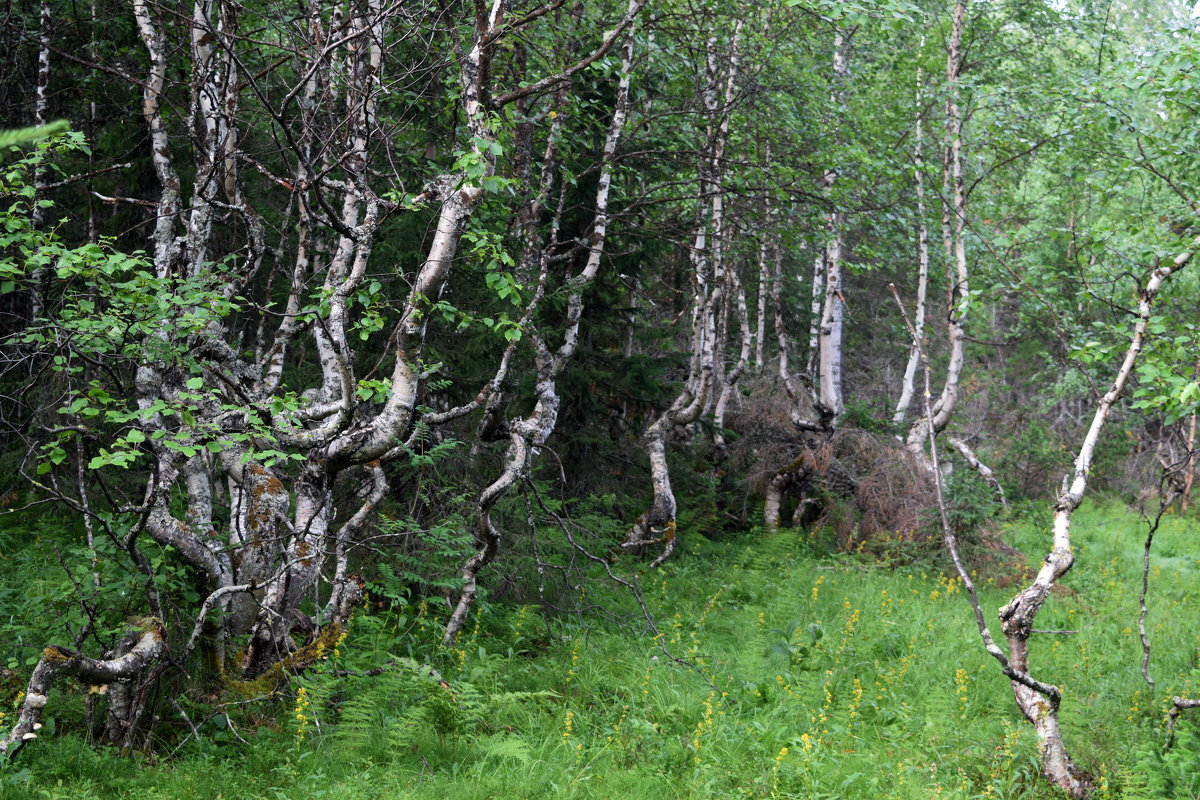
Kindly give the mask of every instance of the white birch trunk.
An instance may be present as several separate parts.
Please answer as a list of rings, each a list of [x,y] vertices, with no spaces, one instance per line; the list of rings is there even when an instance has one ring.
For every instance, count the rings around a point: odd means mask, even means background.
[[[174,240],[174,230],[180,210],[181,184],[172,163],[167,130],[161,111],[167,69],[165,36],[161,27],[154,18],[148,0],[133,0],[134,16],[150,61],[150,69],[143,86],[143,116],[149,129],[152,161],[158,181],[160,193],[154,231],[152,235],[154,260],[157,276],[162,279],[169,276],[178,257]]]
[[[1079,506],[1086,490],[1097,444],[1109,413],[1124,389],[1145,341],[1153,304],[1165,281],[1189,262],[1200,242],[1198,237],[1190,249],[1154,271],[1140,292],[1135,325],[1123,360],[1110,387],[1100,400],[1075,460],[1072,473],[1064,479],[1064,490],[1055,504],[1052,532],[1052,545],[1033,581],[1000,610],[999,615],[1007,642],[1012,666],[1020,672],[1029,673],[1029,642],[1035,619],[1057,581],[1071,569],[1075,559],[1071,537],[1072,514]],[[1058,716],[1060,696],[1056,690],[1051,694],[1014,680],[1013,689],[1018,707],[1034,727],[1038,739],[1043,771],[1047,778],[1074,798],[1087,798],[1092,788],[1088,779],[1074,765],[1063,742]]]
[[[478,497],[475,538],[479,547],[462,568],[463,588],[444,632],[443,644],[452,646],[463,628],[478,592],[478,574],[493,560],[499,549],[502,533],[491,520],[491,511],[517,482],[527,477],[534,457],[555,429],[561,402],[556,390],[556,380],[575,354],[582,317],[584,292],[592,285],[601,266],[610,220],[608,211],[614,161],[627,118],[634,47],[632,28],[626,37],[622,52],[621,70],[612,117],[601,153],[601,163],[595,198],[595,213],[587,258],[582,271],[568,281],[567,319],[562,341],[557,351],[552,354],[537,329],[531,329],[529,334],[534,350],[538,375],[535,407],[528,416],[512,424],[502,472]],[[526,315],[527,320],[543,294],[549,266],[549,253],[557,242],[557,214],[547,245],[541,249],[538,289]],[[549,158],[545,164],[539,203],[547,195],[554,158]],[[634,14],[641,7],[637,0],[630,0],[627,13]],[[556,141],[558,128],[551,131],[547,154],[552,154],[551,145]],[[527,254],[533,256],[533,247],[526,247]]]
[[[823,253],[818,256],[819,265],[814,263],[813,303],[815,312],[820,287],[820,312],[815,334],[810,330],[810,344],[815,344],[809,362],[816,367],[815,381],[817,388],[814,404],[823,429],[834,430],[844,410],[842,379],[844,323],[845,317],[842,268],[844,214],[835,208],[826,215],[826,234],[828,238]],[[833,58],[833,89],[831,100],[836,109],[835,124],[841,124],[841,109],[846,105],[845,86],[848,77],[850,35],[839,26],[835,32]],[[837,178],[836,168],[827,168],[822,177],[823,192],[830,203],[836,203],[831,193]]]
[[[906,438],[906,445],[919,463],[929,465],[924,452],[929,436],[944,430],[951,419],[957,403],[965,352],[965,325],[970,303],[968,269],[965,240],[966,200],[959,79],[961,68],[961,46],[966,13],[966,0],[960,0],[955,4],[947,61],[946,78],[949,90],[946,106],[946,138],[943,162],[943,238],[948,257],[947,335],[950,352],[942,391],[933,407],[933,434],[922,419],[914,422]]]
[[[756,326],[754,336],[754,368],[761,370],[765,363],[765,348],[766,326],[771,290],[771,270],[770,263],[771,241],[770,228],[774,224],[772,199],[769,192],[764,199],[764,220],[759,233],[759,260]],[[765,155],[765,165],[768,170],[771,165],[771,145],[768,140]]]
[[[142,625],[130,648],[120,656],[105,660],[92,659],[79,652],[56,646],[47,647],[34,670],[26,690],[16,722],[8,736],[0,740],[0,763],[14,756],[19,748],[38,737],[37,731],[42,728],[41,718],[48,701],[51,688],[60,675],[69,675],[88,685],[112,685],[137,680],[164,650],[165,632],[159,621],[147,620]]]
[[[706,146],[700,160],[698,186],[700,210],[697,216],[697,227],[689,257],[696,288],[692,303],[692,336],[689,372],[683,388],[669,407],[648,426],[643,435],[644,446],[650,463],[652,494],[650,506],[630,527],[621,546],[624,550],[641,553],[648,545],[661,544],[664,548],[651,563],[652,568],[660,565],[673,554],[677,543],[677,503],[671,485],[667,455],[667,438],[673,428],[694,423],[705,410],[712,394],[717,360],[724,348],[717,335],[726,278],[712,273],[714,261],[710,248],[717,249],[716,241],[723,232],[724,203],[720,184],[729,129],[732,100],[739,63],[739,41],[744,22],[739,18],[733,31],[724,85],[720,84],[716,36],[709,36],[707,54],[708,80],[702,96],[708,121]]]
[[[38,53],[38,63],[35,83],[34,124],[40,127],[48,122],[48,94],[50,70],[50,21],[51,17],[49,3],[43,0],[39,10]],[[44,211],[39,202],[43,199],[46,186],[46,169],[44,164],[38,163],[33,174],[34,196],[31,213],[31,222],[34,230],[40,230],[44,224]],[[41,319],[45,313],[45,275],[42,267],[36,267],[31,274],[33,288],[30,297],[31,302],[30,309],[32,319]]]
[[[741,345],[737,360],[733,368],[726,376],[713,414],[714,424],[714,444],[720,449],[726,445],[723,431],[728,404],[738,382],[745,372],[751,356],[752,344],[752,334],[749,322],[745,288],[734,273],[737,319],[741,337]]]
[[[809,330],[807,355],[807,360],[805,364],[805,373],[810,379],[818,374],[820,353],[820,338],[823,303],[826,279],[825,267],[826,263],[826,247],[819,247],[814,258],[811,278]]]
[[[918,67],[916,96],[917,114],[913,155],[917,205],[918,260],[918,275],[916,305],[914,312],[913,324],[916,338],[923,339],[924,335],[929,266],[928,232],[926,222],[924,161],[923,152],[924,128],[923,111],[922,70]],[[920,359],[920,349],[914,345],[910,349],[901,386],[901,390],[892,421],[897,425],[903,424],[912,401]],[[924,46],[924,37],[922,37],[922,50]]]

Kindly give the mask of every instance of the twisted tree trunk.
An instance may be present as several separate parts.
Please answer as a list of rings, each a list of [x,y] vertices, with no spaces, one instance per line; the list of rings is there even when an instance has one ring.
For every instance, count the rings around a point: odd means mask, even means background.
[[[1035,619],[1057,581],[1071,569],[1075,559],[1071,536],[1072,513],[1079,507],[1086,490],[1097,443],[1110,411],[1125,388],[1145,341],[1153,304],[1165,281],[1189,262],[1195,250],[1188,250],[1153,271],[1139,294],[1135,325],[1124,358],[1110,387],[1100,400],[1075,460],[1072,473],[1064,479],[1064,490],[1055,503],[1052,530],[1052,545],[1032,583],[1001,608],[999,614],[1003,631],[1007,640],[1012,668],[1023,675],[1029,675],[1030,648],[1029,643]],[[1043,771],[1047,778],[1074,798],[1086,798],[1093,788],[1089,778],[1074,765],[1063,741],[1059,722],[1060,692],[1054,687],[1014,679],[1012,685],[1018,707],[1033,726],[1037,735]],[[1200,246],[1199,237],[1192,245]]]
[[[609,200],[615,158],[628,115],[630,84],[633,65],[634,39],[631,24],[622,49],[621,69],[613,113],[600,157],[600,171],[595,198],[595,212],[587,257],[583,269],[568,281],[567,317],[562,341],[557,351],[551,352],[533,321],[534,312],[545,292],[551,252],[558,243],[558,223],[562,208],[561,201],[552,224],[548,243],[540,249],[534,245],[533,221],[545,203],[553,177],[556,130],[552,130],[547,147],[540,190],[528,215],[527,243],[522,261],[539,258],[539,274],[535,294],[526,311],[524,327],[533,347],[537,376],[535,408],[529,415],[508,425],[509,441],[501,474],[482,491],[476,502],[475,539],[479,548],[462,567],[463,587],[445,630],[442,642],[448,646],[454,643],[462,629],[477,595],[478,575],[497,556],[502,534],[492,520],[491,511],[517,482],[528,476],[533,456],[555,430],[561,401],[557,393],[557,379],[573,357],[577,345],[582,318],[584,293],[593,284],[601,266],[610,223]],[[637,0],[629,0],[627,12],[631,20],[641,6]]]
[[[718,337],[719,317],[728,280],[724,272],[714,275],[714,268],[723,265],[721,250],[725,227],[722,179],[731,118],[733,97],[739,66],[739,44],[743,23],[740,18],[735,25],[725,63],[725,82],[719,82],[721,66],[715,35],[709,35],[707,54],[707,82],[703,96],[704,111],[707,117],[707,140],[701,154],[697,186],[700,203],[689,260],[696,289],[692,299],[692,328],[689,370],[684,386],[668,408],[647,427],[643,435],[644,448],[650,463],[652,498],[649,508],[630,526],[620,547],[627,551],[641,553],[650,545],[661,544],[663,548],[650,567],[659,566],[674,553],[677,543],[677,502],[672,488],[667,453],[667,439],[673,429],[697,421],[708,405],[716,378],[717,360],[725,347]]]

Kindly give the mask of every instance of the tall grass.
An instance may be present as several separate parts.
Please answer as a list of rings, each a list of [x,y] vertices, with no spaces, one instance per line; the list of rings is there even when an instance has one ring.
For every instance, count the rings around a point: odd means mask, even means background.
[[[24,753],[16,771],[0,772],[0,797],[133,798],[546,798],[1050,798],[1058,795],[1039,778],[1035,742],[994,662],[982,651],[960,583],[932,564],[887,569],[857,557],[822,555],[806,533],[786,531],[773,535],[749,534],[736,543],[708,543],[691,536],[691,552],[643,580],[660,632],[643,634],[590,617],[551,616],[531,606],[489,608],[470,624],[458,647],[446,651],[437,644],[442,613],[438,605],[394,603],[357,616],[339,651],[277,699],[207,719],[169,761],[127,760],[88,746],[76,735],[49,737]],[[1096,777],[1102,798],[1180,797],[1196,792],[1200,721],[1183,721],[1177,748],[1164,755],[1163,716],[1171,695],[1192,693],[1200,675],[1196,670],[1196,523],[1172,516],[1159,531],[1147,626],[1154,643],[1154,692],[1142,681],[1136,621],[1142,530],[1137,517],[1115,506],[1088,506],[1077,512],[1078,564],[1038,618],[1041,628],[1073,632],[1039,635],[1033,649],[1033,673],[1062,686],[1064,735],[1075,758]],[[1049,537],[1036,520],[1014,525],[1005,534],[1036,565]],[[981,598],[987,610],[1000,607],[1016,590],[999,571],[980,575]],[[61,697],[56,704],[65,720],[79,698]],[[390,667],[375,678],[350,675],[386,663]],[[618,593],[588,602],[620,603]]]

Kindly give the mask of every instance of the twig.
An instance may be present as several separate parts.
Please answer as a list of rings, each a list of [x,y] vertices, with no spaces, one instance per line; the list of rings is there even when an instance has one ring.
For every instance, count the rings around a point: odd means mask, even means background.
[[[1149,666],[1151,655],[1151,644],[1146,631],[1145,622],[1148,612],[1147,601],[1152,544],[1164,514],[1179,493],[1169,481],[1172,470],[1164,470],[1159,486],[1159,504],[1156,516],[1151,521],[1143,510],[1143,517],[1147,524],[1147,533],[1144,545],[1142,583],[1139,595],[1139,606],[1138,627],[1142,650],[1141,673],[1152,692],[1156,685],[1149,671]],[[1164,488],[1170,486],[1170,492],[1164,497]]]
[[[171,698],[170,703],[175,709],[191,730],[191,733],[180,742],[172,751],[168,757],[168,761],[187,743],[193,735],[199,743],[202,739],[197,728],[192,722],[189,717],[179,704],[175,698]]]
[[[83,180],[89,179],[108,172],[123,169],[129,169],[133,167],[132,163],[121,163],[83,173],[73,175],[52,183],[47,184],[42,188],[46,190],[59,188]]]
[[[959,552],[957,538],[950,523],[944,495],[935,430],[933,420],[932,394],[929,365],[920,338],[912,324],[895,285],[888,284],[907,327],[911,334],[923,368],[925,384],[924,400],[926,421],[929,428],[929,439],[935,489],[944,542],[965,589],[973,610],[980,636],[985,648],[1000,664],[1004,674],[1012,680],[1046,697],[1052,708],[1057,709],[1061,699],[1061,692],[1056,686],[1038,681],[1027,673],[1013,667],[1009,659],[995,642],[987,625],[973,580],[963,564]]]
[[[103,202],[111,204],[122,203],[127,203],[157,209],[159,205],[159,202],[135,198],[117,196],[107,196],[92,190],[92,194]]]

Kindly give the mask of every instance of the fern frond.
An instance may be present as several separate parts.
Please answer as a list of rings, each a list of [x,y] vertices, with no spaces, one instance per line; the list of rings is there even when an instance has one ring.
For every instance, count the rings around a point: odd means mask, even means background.
[[[495,758],[501,760],[514,759],[522,764],[528,764],[532,758],[532,748],[527,742],[515,736],[507,734],[500,734],[480,739],[476,744],[482,758]]]
[[[70,126],[66,120],[59,120],[48,124],[18,129],[0,131],[0,148],[6,149],[12,146],[25,144],[48,138],[66,132]]]

